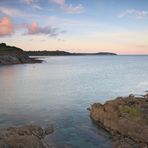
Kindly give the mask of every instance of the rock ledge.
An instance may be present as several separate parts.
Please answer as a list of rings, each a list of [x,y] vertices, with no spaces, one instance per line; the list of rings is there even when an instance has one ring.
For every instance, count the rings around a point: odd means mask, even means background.
[[[91,106],[90,112],[90,116],[98,125],[103,127],[105,129],[112,135],[113,143],[113,147],[119,148],[147,148],[148,146],[148,94],[141,97],[136,97],[133,95],[131,95],[127,97],[119,97],[114,100],[108,101],[103,105],[99,103],[96,103]]]
[[[26,126],[18,127],[13,127],[7,128],[7,129],[0,132],[0,148],[49,148],[49,147],[43,140],[45,136],[52,133],[53,132],[53,128],[52,126],[47,128],[48,129],[42,129],[40,126],[36,125],[24,125]]]

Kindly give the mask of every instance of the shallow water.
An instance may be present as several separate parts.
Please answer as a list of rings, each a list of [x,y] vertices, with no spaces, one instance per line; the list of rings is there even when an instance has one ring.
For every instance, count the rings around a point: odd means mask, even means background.
[[[110,148],[110,140],[108,134],[103,130],[96,127],[89,117],[89,111],[86,110],[93,102],[104,102],[107,100],[112,99],[118,96],[125,96],[131,93],[138,94],[142,94],[148,87],[148,56],[62,56],[58,57],[44,57],[45,62],[38,64],[28,64],[22,65],[0,66],[0,126],[1,128],[9,126],[19,125],[33,123],[41,124],[43,126],[48,126],[48,124],[53,124],[55,128],[55,133],[48,137],[47,140],[58,145],[69,145],[75,148]]]

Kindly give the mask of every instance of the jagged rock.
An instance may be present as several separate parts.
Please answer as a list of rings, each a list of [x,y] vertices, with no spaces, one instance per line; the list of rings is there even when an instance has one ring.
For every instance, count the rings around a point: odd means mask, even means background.
[[[44,134],[47,135],[48,135],[54,132],[54,130],[53,126],[50,126],[44,129]]]
[[[2,132],[1,131],[0,140],[0,148],[47,148],[47,143],[45,147],[45,143],[43,141],[44,137],[49,134],[53,132],[53,127],[49,127],[45,129],[47,130],[42,129],[40,126],[36,125],[24,125],[26,126],[18,127],[12,127],[8,128]]]
[[[148,146],[148,95],[144,95],[144,97],[135,97],[132,95],[128,96],[130,97],[121,97],[117,98],[114,100],[108,101],[103,105],[99,103],[96,103],[91,106],[91,110],[90,115],[93,120],[98,124],[104,128],[111,133],[112,136],[115,137],[113,141],[113,147],[118,148],[118,147],[125,148],[123,147],[130,148],[136,147],[139,148],[143,148]]]

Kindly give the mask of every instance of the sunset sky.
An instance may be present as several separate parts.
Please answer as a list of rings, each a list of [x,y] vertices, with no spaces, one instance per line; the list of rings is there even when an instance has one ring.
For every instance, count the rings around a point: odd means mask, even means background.
[[[63,50],[73,52],[101,52],[106,51],[111,52],[115,52],[119,54],[148,54],[148,0],[0,0],[0,42],[4,42],[10,45],[17,46],[25,50]]]

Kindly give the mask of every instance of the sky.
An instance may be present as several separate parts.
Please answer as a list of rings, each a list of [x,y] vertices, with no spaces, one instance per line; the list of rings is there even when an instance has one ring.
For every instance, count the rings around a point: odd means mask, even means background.
[[[63,50],[71,52],[114,52],[120,54],[148,54],[148,0],[0,0],[0,42],[4,42],[9,45],[17,46],[25,50]]]

